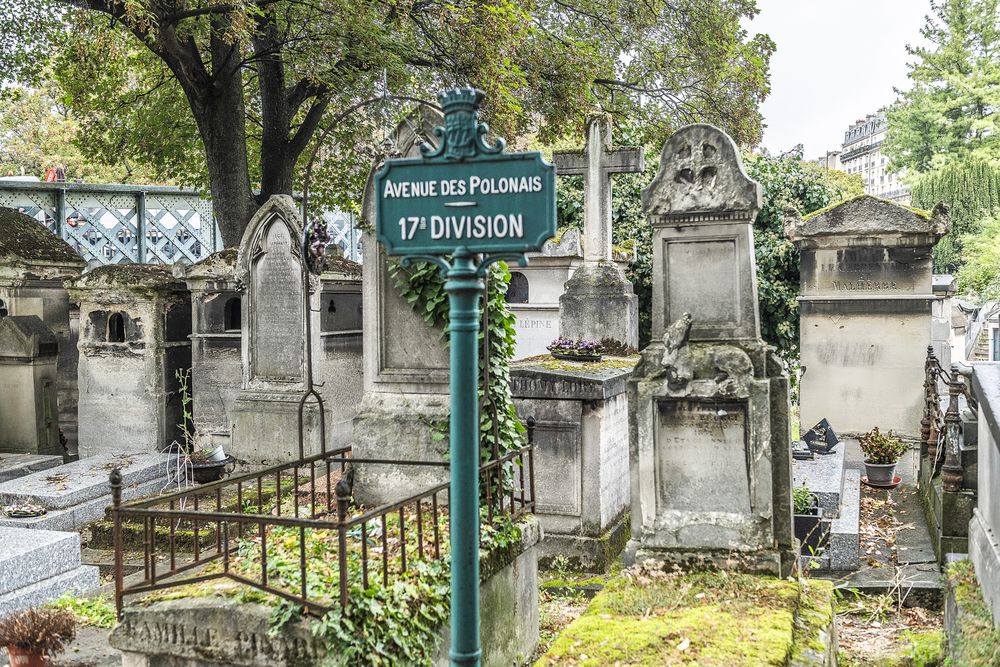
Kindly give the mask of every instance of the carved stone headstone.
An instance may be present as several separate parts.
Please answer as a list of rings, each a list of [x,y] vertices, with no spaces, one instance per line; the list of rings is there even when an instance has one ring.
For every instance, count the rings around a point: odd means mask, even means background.
[[[362,458],[443,461],[447,451],[447,440],[434,442],[432,425],[446,422],[449,412],[449,355],[441,327],[429,326],[399,292],[392,274],[392,262],[372,234],[366,232],[363,238],[364,262],[363,285],[364,395],[354,422],[354,456]],[[447,481],[447,469],[424,466],[366,466],[356,478],[354,495],[368,506],[407,496],[412,490]],[[434,144],[434,127],[443,125],[443,115],[425,108],[399,124],[392,138],[392,157],[417,157],[424,142]],[[374,221],[374,174],[381,165],[375,165],[370,175],[363,205],[363,217],[369,221]]]
[[[261,207],[248,225],[240,246],[236,264],[237,278],[245,287],[245,295],[241,310],[242,330],[243,387],[234,406],[230,453],[240,460],[257,466],[298,459],[299,403],[304,391],[306,368],[306,345],[311,344],[316,352],[319,328],[317,312],[312,312],[314,341],[307,341],[305,332],[306,302],[304,298],[301,247],[302,232],[300,216],[291,197],[275,195]],[[310,402],[306,407],[303,423],[305,457],[319,450],[318,417],[314,404]],[[309,284],[311,311],[318,311],[317,286]]]
[[[644,209],[653,228],[653,341],[645,350],[629,382],[630,422],[631,538],[625,554],[628,562],[650,558],[787,574],[794,561],[791,521],[788,378],[773,351],[759,337],[752,224],[760,205],[760,186],[746,175],[733,140],[715,127],[700,124],[683,127],[664,144],[659,172],[642,195]]]
[[[566,291],[560,298],[560,336],[564,338],[598,340],[609,338],[634,347],[638,347],[638,325],[637,298],[621,267],[613,262],[612,242],[611,176],[615,173],[641,172],[644,168],[642,148],[613,148],[611,144],[611,125],[607,118],[592,118],[588,124],[588,138],[583,152],[557,152],[552,155],[559,175],[583,175],[584,182],[584,262],[565,285]]]
[[[932,215],[867,195],[803,218],[789,212],[785,219],[785,233],[801,251],[800,274],[801,421],[807,425],[826,417],[838,433],[861,433],[876,427],[918,437],[924,401],[923,384],[925,354],[932,339],[933,305],[936,300],[932,285],[932,248],[948,229],[948,220],[941,209]]]

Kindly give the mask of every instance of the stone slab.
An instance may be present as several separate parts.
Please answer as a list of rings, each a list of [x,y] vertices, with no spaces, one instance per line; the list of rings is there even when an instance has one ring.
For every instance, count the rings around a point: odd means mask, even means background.
[[[73,569],[16,590],[0,596],[0,617],[19,611],[40,605],[48,601],[56,599],[68,592],[72,592],[78,595],[84,594],[91,590],[98,588],[99,584],[98,568],[89,566],[79,566]]]
[[[12,454],[1,453],[0,458],[0,483],[52,468],[63,464],[63,456],[51,455],[25,454],[24,453]]]
[[[845,471],[842,500],[840,507],[840,516],[831,522],[831,530],[827,550],[830,560],[829,568],[835,570],[854,570],[859,566],[860,550],[859,528],[860,522],[860,471],[853,469]]]
[[[844,443],[840,443],[832,453],[824,455],[816,453],[812,460],[793,460],[793,488],[798,488],[804,483],[818,498],[819,504],[825,516],[831,517],[838,516],[840,509],[840,501],[844,484],[844,453],[846,448]]]
[[[590,370],[585,367],[571,370],[549,370],[540,365],[527,362],[520,362],[511,367],[511,390],[514,397],[571,400],[605,400],[625,392],[627,380],[633,369],[609,368]]]
[[[74,532],[63,532],[6,527],[0,527],[0,596],[80,566],[80,535]]]
[[[933,544],[923,512],[918,491],[910,485],[903,484],[895,495],[897,506],[896,514],[905,527],[896,533],[897,562],[901,564],[932,563],[937,560]]]
[[[156,453],[148,454],[137,453],[124,455],[104,454],[83,459],[60,467],[56,470],[42,471],[0,484],[0,505],[29,502],[40,505],[50,510],[66,509],[111,493],[108,478],[112,465],[120,465],[124,487],[139,484],[166,474],[167,455]],[[54,476],[60,476],[60,481],[54,482],[50,479]]]
[[[4,526],[59,531],[72,531],[79,530],[87,523],[103,518],[107,508],[111,505],[110,487],[108,494],[69,508],[48,511],[45,515],[38,517],[19,519],[0,516],[0,526]],[[122,499],[127,501],[138,497],[156,494],[163,488],[166,476],[141,483],[123,486]]]

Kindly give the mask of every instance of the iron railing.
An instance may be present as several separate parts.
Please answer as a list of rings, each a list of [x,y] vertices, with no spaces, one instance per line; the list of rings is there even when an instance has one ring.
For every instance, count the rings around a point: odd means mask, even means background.
[[[945,369],[936,357],[932,346],[928,346],[925,364],[925,403],[921,429],[922,453],[928,457],[931,477],[941,474],[943,491],[956,492],[961,490],[964,474],[960,451],[961,435],[961,417],[959,411],[959,396],[965,396],[971,409],[977,409],[977,403],[969,387],[955,363],[949,371]],[[948,394],[947,408],[942,408],[942,386],[947,388]]]
[[[116,605],[120,619],[125,596],[218,579],[228,579],[301,605],[309,613],[320,616],[338,604],[346,607],[352,587],[368,588],[371,582],[381,580],[383,586],[411,569],[414,561],[446,559],[449,551],[441,536],[449,534],[448,483],[438,484],[398,501],[368,510],[352,506],[351,497],[354,475],[379,466],[421,465],[447,468],[447,463],[352,458],[348,447],[165,495],[121,503],[121,473],[111,472]],[[491,524],[497,516],[516,518],[535,511],[533,421],[528,419],[528,444],[503,456],[493,457],[480,467],[486,521]],[[124,531],[130,530],[141,539],[141,576],[138,581],[124,584]],[[288,562],[287,551],[295,551],[296,562]],[[279,542],[285,553],[268,548]]]

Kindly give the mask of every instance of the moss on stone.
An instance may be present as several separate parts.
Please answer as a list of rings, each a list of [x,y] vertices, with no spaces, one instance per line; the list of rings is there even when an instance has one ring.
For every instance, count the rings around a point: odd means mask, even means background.
[[[833,210],[851,203],[865,198],[869,198],[908,210],[923,219],[928,220],[932,219],[932,213],[918,208],[892,201],[871,196],[872,195],[862,194],[830,205],[810,213],[801,217],[802,221],[806,221],[821,215],[828,213]]]
[[[958,618],[955,625],[959,634],[950,637],[951,651],[954,664],[966,667],[982,667],[1000,665],[1000,632],[995,628],[991,611],[983,597],[970,560],[949,563],[945,572],[949,589],[953,592],[958,610]]]
[[[823,658],[829,651],[833,650],[830,630],[833,624],[834,610],[834,595],[831,581],[805,579],[801,581],[802,591],[794,629],[794,646],[790,665],[826,664]]]
[[[596,596],[586,612],[567,628],[534,667],[544,667],[569,664],[594,667],[613,664],[719,667],[786,665],[793,650],[793,626],[801,588],[798,582],[767,577],[719,572],[668,576],[652,580],[627,574],[613,580]]]
[[[53,234],[37,220],[19,211],[10,208],[0,207],[0,258],[19,260],[33,262],[53,262],[78,264],[82,267],[85,263],[69,244]]]
[[[96,267],[73,282],[75,287],[121,287],[155,289],[177,286],[183,287],[183,279],[174,275],[171,266],[159,264],[144,264],[130,263],[109,265]]]
[[[601,362],[575,362],[556,359],[548,354],[523,359],[512,364],[512,368],[531,366],[538,366],[547,370],[574,371],[595,371],[613,369],[630,369],[635,367],[639,360],[639,355],[624,357],[604,356]]]

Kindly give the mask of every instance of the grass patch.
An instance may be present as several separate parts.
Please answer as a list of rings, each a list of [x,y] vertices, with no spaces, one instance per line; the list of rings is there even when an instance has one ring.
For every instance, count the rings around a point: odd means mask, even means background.
[[[114,603],[108,596],[98,596],[87,598],[77,597],[71,593],[65,593],[59,598],[46,604],[45,606],[68,611],[73,614],[79,624],[93,627],[109,629],[117,623],[117,615]]]
[[[953,651],[956,665],[967,667],[982,667],[1000,665],[1000,632],[994,626],[991,610],[983,598],[971,561],[966,560],[949,564],[945,572],[949,585],[954,592],[959,612],[959,622],[960,632],[954,639]]]

